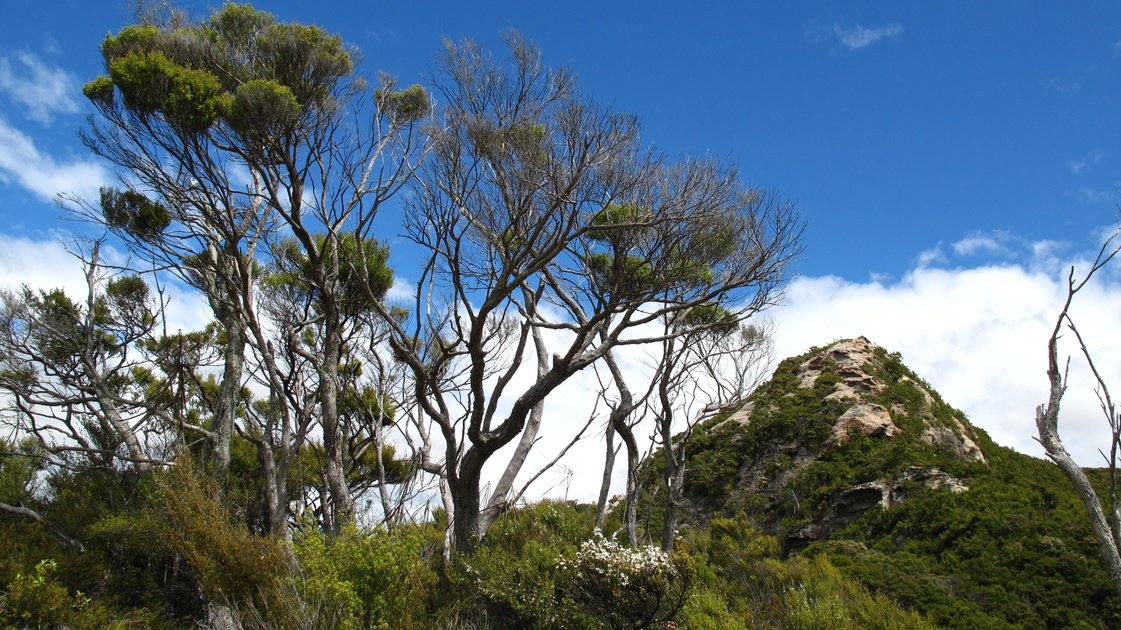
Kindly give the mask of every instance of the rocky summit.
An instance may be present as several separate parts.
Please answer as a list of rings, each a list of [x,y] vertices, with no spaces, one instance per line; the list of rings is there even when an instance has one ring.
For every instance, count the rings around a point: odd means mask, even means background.
[[[746,511],[760,529],[780,537],[787,552],[798,551],[859,519],[868,510],[889,510],[920,488],[949,493],[969,492],[969,484],[960,477],[968,468],[987,465],[987,458],[978,443],[978,433],[961,412],[947,405],[929,385],[903,365],[900,357],[862,337],[837,341],[780,363],[772,379],[760,387],[741,407],[698,428],[686,440],[689,453],[685,512],[701,522],[710,514]]]

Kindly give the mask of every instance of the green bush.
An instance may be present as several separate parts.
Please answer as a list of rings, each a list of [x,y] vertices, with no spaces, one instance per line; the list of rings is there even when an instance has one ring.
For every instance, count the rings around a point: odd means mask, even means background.
[[[294,549],[304,574],[301,590],[304,600],[316,603],[319,609],[337,611],[333,626],[340,629],[357,628],[383,629],[394,628],[425,628],[428,624],[427,601],[438,577],[431,567],[430,558],[433,550],[419,527],[404,527],[392,532],[381,529],[363,531],[349,525],[339,536],[332,540],[313,527],[294,538]]]
[[[456,594],[440,602],[441,620],[446,624],[460,623],[479,627],[518,628],[597,628],[596,622],[574,603],[567,590],[559,565],[562,558],[574,556],[580,542],[590,536],[592,528],[592,512],[566,503],[543,501],[507,512],[491,528],[473,556],[456,558],[446,572],[447,590]]]

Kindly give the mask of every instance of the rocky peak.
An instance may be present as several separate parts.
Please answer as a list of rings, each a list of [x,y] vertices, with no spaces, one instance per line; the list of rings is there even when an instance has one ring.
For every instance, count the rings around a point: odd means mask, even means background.
[[[962,413],[947,405],[927,383],[903,365],[901,357],[860,337],[838,341],[781,362],[771,380],[763,385],[739,409],[698,428],[692,437],[686,483],[687,511],[703,519],[703,513],[748,511],[761,529],[783,536],[792,551],[857,521],[868,509],[890,509],[915,491],[968,492],[968,484],[959,477],[972,466],[986,466],[976,429],[972,428]]]
[[[891,355],[863,337],[838,341],[814,353],[800,364],[796,373],[800,388],[813,388],[820,377],[827,374],[834,375],[832,390],[823,397],[822,401],[836,401],[851,405],[837,419],[826,445],[834,447],[847,441],[854,431],[864,435],[891,438],[897,436],[901,431],[891,418],[917,412],[902,403],[896,402],[889,408],[875,401],[883,397],[889,386],[883,377],[876,374],[884,371],[884,363],[898,362],[898,355]],[[984,454],[970,436],[969,431],[960,417],[948,418],[948,424],[939,424],[934,412],[939,402],[925,384],[906,374],[899,374],[896,386],[910,388],[922,399],[917,414],[924,425],[919,438],[926,444],[944,447],[955,456],[966,461],[985,462]]]

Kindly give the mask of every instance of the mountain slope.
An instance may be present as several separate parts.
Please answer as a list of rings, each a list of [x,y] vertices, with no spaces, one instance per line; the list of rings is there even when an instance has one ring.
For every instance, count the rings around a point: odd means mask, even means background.
[[[1096,549],[1077,499],[1053,464],[999,447],[901,362],[901,357],[860,338],[840,341],[781,362],[772,380],[760,387],[742,407],[697,428],[689,439],[684,513],[687,521],[699,527],[715,516],[748,515],[755,527],[782,540],[785,553],[824,554],[847,574],[950,627],[1121,628],[1121,608],[1098,561]]]

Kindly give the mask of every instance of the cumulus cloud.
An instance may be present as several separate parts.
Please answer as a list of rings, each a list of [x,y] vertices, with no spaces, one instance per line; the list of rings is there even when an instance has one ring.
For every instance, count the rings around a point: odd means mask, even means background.
[[[903,31],[903,26],[895,22],[884,26],[871,28],[858,25],[847,27],[837,24],[833,24],[833,33],[840,44],[853,51],[866,48],[884,39],[891,39],[899,37]]]
[[[46,63],[36,55],[28,52],[21,52],[12,57],[6,56],[0,57],[0,89],[9,99],[18,104],[28,117],[45,125],[49,124],[55,114],[73,114],[81,110],[76,96],[79,92],[78,81],[74,76],[60,67]]]
[[[98,193],[98,188],[110,182],[110,174],[104,166],[90,159],[59,160],[40,150],[32,138],[9,124],[0,117],[0,178],[15,182],[42,200],[51,201],[60,193],[70,193],[85,198],[94,198]]]

